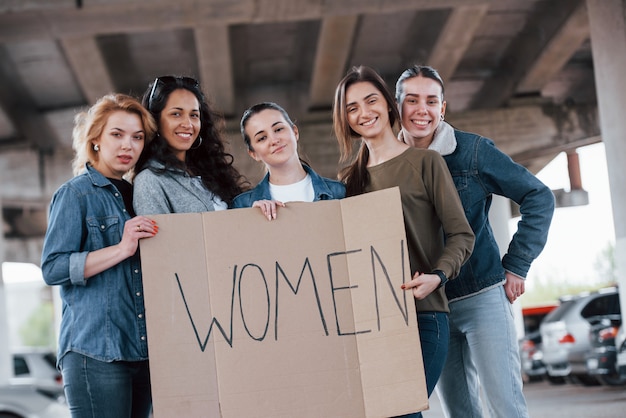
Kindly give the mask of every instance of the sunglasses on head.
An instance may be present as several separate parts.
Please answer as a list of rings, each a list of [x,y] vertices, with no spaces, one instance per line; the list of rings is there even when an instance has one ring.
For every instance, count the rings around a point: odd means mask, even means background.
[[[199,87],[199,82],[195,79],[190,77],[182,76],[160,76],[155,79],[148,99],[148,107],[151,108],[152,103],[156,90],[157,84],[161,83],[165,85],[172,84],[180,84],[183,86]]]

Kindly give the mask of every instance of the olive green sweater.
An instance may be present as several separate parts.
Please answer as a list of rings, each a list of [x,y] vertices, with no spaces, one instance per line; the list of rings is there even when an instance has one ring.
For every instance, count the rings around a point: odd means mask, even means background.
[[[428,273],[437,269],[443,271],[449,279],[453,279],[458,275],[461,265],[470,257],[474,243],[474,234],[466,219],[460,199],[444,159],[435,151],[424,149],[409,148],[401,154],[381,164],[368,168],[370,180],[365,192],[370,192],[398,186],[400,190],[412,276],[415,272]],[[431,311],[449,312],[447,299],[443,288],[439,288],[423,300],[416,300],[417,312]]]

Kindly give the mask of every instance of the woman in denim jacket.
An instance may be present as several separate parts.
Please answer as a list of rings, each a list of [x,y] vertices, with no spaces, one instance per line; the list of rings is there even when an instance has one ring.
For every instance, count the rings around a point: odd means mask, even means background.
[[[240,129],[249,154],[252,158],[265,164],[268,172],[263,180],[253,189],[237,196],[233,204],[234,208],[259,207],[266,217],[271,220],[276,218],[276,206],[283,206],[286,201],[313,201],[345,198],[345,187],[342,182],[321,177],[299,158],[297,147],[300,132],[285,110],[274,102],[265,102],[254,105],[245,111],[241,120]]]
[[[437,387],[438,394],[448,417],[482,417],[479,381],[492,417],[528,417],[526,402],[522,392],[521,369],[516,334],[511,305],[525,290],[524,280],[532,262],[540,253],[545,245],[555,205],[552,191],[527,170],[495,147],[493,141],[479,135],[456,130],[444,121],[446,103],[443,99],[443,82],[434,68],[423,66],[415,66],[406,70],[399,78],[396,85],[396,99],[401,113],[403,141],[415,147],[432,149],[443,155],[453,178],[467,217],[476,237],[474,250],[469,260],[462,268],[457,279],[446,285],[446,294],[449,300],[451,333],[448,357]],[[502,259],[488,219],[493,194],[504,196],[520,205],[521,219],[506,252]]]
[[[58,348],[58,360],[63,376],[66,397],[73,417],[148,417],[151,411],[151,396],[141,271],[138,248],[139,239],[153,237],[159,229],[154,222],[142,216],[134,216],[132,205],[132,185],[123,177],[132,177],[132,170],[144,147],[153,137],[157,127],[151,116],[136,99],[120,94],[103,96],[89,111],[77,115],[73,132],[74,161],[73,166],[75,177],[61,186],[53,196],[50,207],[48,226],[43,245],[42,262],[43,277],[48,285],[59,285],[63,305]]]

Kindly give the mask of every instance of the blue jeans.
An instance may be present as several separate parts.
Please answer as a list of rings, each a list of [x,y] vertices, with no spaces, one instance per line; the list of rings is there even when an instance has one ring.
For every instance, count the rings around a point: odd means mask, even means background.
[[[448,313],[442,312],[418,312],[417,315],[421,346],[428,397],[431,395],[436,385],[445,363],[448,351],[450,327],[449,329]],[[402,418],[422,418],[421,412],[403,415]]]
[[[490,416],[511,418],[528,417],[527,405],[522,390],[522,379],[517,339],[512,307],[505,294],[503,285],[482,293],[450,303],[450,345],[447,359],[437,387],[437,393],[442,403],[442,409],[447,417],[480,418],[484,416],[479,392],[481,384]]]
[[[148,361],[130,362],[104,362],[73,352],[68,352],[61,360],[60,364],[63,377],[65,394],[71,411],[72,418],[148,418],[151,412],[152,405],[149,368]]]

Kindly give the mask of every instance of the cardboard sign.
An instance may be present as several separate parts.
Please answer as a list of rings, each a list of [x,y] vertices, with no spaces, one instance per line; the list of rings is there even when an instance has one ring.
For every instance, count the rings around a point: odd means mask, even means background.
[[[278,220],[268,221],[257,208],[201,213],[153,216],[161,229],[155,237],[141,241],[141,249],[155,418],[186,417],[325,417],[388,417],[428,409],[428,404],[414,302],[411,292],[401,291],[400,284],[411,279],[399,191],[395,188],[340,200],[290,204],[278,210]]]

